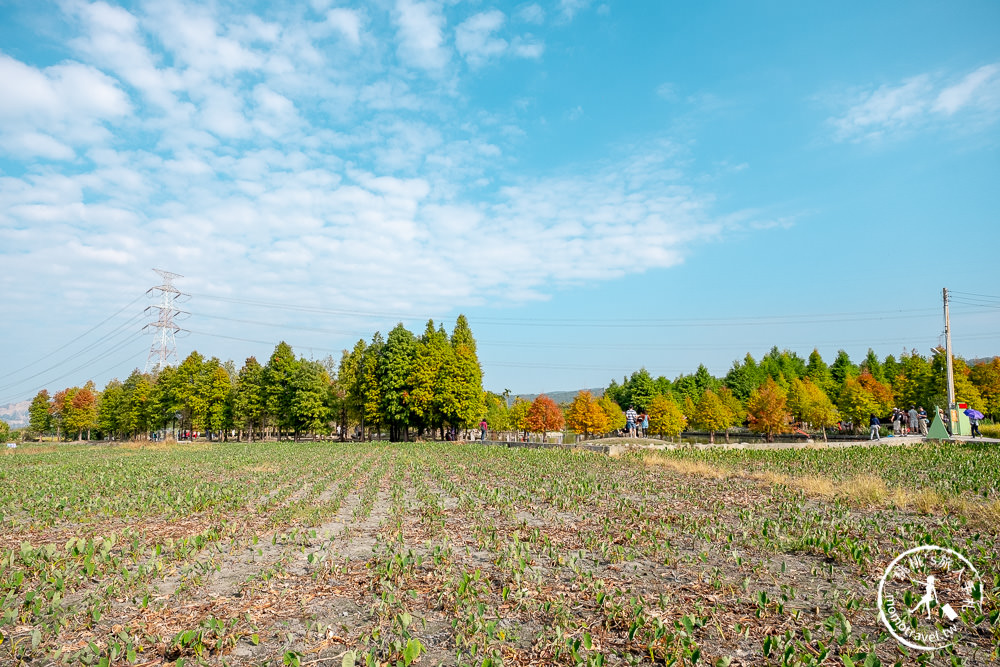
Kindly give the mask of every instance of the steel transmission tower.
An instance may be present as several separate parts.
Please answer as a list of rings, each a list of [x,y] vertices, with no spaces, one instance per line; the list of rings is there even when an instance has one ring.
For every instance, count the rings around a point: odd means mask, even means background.
[[[162,277],[163,284],[150,288],[147,292],[147,296],[159,292],[160,296],[160,303],[146,307],[146,312],[157,310],[157,320],[144,325],[143,331],[151,331],[156,335],[146,362],[145,373],[154,370],[158,372],[170,364],[171,360],[178,364],[175,335],[184,330],[175,324],[173,317],[187,313],[176,308],[174,303],[186,295],[173,286],[172,281],[183,276],[173,273],[157,269],[152,269]]]

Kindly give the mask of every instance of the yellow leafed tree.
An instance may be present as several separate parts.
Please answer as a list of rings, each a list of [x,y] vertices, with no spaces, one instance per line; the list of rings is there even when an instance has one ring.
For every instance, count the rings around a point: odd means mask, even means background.
[[[571,404],[566,415],[566,422],[570,429],[585,437],[594,434],[608,432],[609,419],[590,391],[584,390],[578,393]]]

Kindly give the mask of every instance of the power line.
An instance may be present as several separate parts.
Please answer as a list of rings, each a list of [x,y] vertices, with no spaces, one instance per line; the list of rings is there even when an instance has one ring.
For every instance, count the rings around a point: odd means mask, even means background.
[[[83,333],[59,347],[26,365],[10,372],[9,376],[12,376],[37,364],[52,356],[90,334],[121,313],[141,299],[143,295],[140,295],[107,318]]]
[[[129,338],[104,353],[58,375],[52,377],[40,385],[37,385],[28,392],[19,392],[20,397],[29,392],[35,394],[43,389],[64,378],[80,371],[114,354],[119,353],[123,347],[135,341],[141,340],[141,335],[137,332],[132,332]],[[0,404],[4,404],[12,402],[19,396],[14,396],[10,398],[0,400]],[[121,361],[114,363],[113,368],[121,365]]]
[[[127,320],[114,329],[99,338],[78,351],[73,355],[62,360],[29,376],[20,379],[0,386],[0,391],[4,391],[34,379],[56,369],[65,364],[70,363],[75,359],[99,346],[111,341],[127,332],[127,327],[133,324],[137,324],[137,320],[141,318],[142,314],[138,313]],[[34,365],[37,361],[28,366]]]

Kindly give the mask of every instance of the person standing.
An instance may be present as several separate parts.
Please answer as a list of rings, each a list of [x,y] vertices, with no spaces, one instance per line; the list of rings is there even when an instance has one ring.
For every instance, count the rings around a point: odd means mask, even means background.
[[[647,413],[642,413],[641,419],[642,437],[646,438],[649,426],[649,418]]]
[[[893,435],[898,436],[902,434],[902,412],[898,407],[893,409],[892,419]]]
[[[870,440],[880,440],[880,420],[874,413],[870,413]]]
[[[488,428],[488,424],[486,419],[484,417],[479,424],[479,427],[481,431],[481,442],[485,442]]]
[[[919,428],[918,423],[918,413],[914,405],[911,406],[907,414],[909,421],[909,430],[911,434],[917,433]]]
[[[926,436],[928,432],[928,421],[927,414],[923,407],[920,407],[918,410],[919,430],[920,434]]]
[[[625,414],[627,430],[630,437],[636,437],[636,428],[637,414],[633,407],[630,405]]]

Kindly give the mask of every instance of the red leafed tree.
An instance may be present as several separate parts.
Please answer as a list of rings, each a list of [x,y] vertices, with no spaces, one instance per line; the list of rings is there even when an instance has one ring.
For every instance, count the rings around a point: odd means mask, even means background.
[[[564,417],[562,412],[554,401],[543,393],[533,401],[527,415],[526,426],[528,431],[542,434],[542,438],[549,431],[561,431],[564,424]]]

